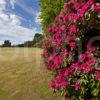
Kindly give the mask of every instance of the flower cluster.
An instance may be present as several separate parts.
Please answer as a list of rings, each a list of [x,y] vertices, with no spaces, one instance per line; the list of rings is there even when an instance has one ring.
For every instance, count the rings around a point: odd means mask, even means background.
[[[94,29],[98,24],[98,18],[100,9],[100,5],[94,0],[89,0],[86,2],[82,0],[72,0],[68,2],[66,2],[64,3],[64,7],[61,11],[61,12],[55,19],[51,26],[47,29],[47,33],[45,37],[46,40],[44,41],[43,45],[45,49],[44,48],[43,56],[45,63],[45,65],[47,68],[55,73],[55,77],[51,82],[51,87],[52,87],[54,91],[59,91],[65,95],[69,94],[67,95],[73,96],[77,98],[85,98],[87,92],[90,92],[91,96],[89,97],[98,98],[99,98],[100,90],[100,58],[99,47],[98,42],[96,45],[96,43],[89,45],[89,39],[91,39],[91,37],[95,36],[95,33],[94,32],[91,36],[91,30],[95,30]],[[97,92],[96,90],[97,88]]]

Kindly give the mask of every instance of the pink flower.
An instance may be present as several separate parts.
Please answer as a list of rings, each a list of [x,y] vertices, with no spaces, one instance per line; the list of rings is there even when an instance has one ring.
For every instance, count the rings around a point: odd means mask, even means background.
[[[82,53],[79,57],[79,61],[82,60],[84,60],[86,56],[83,54]]]
[[[74,25],[70,25],[69,29],[71,33],[76,33],[77,31],[77,27]]]
[[[68,35],[65,36],[67,37],[65,37],[67,41],[68,41],[72,38]]]
[[[51,81],[50,85],[54,90],[55,86],[55,82],[53,81]]]
[[[70,51],[69,54],[69,55],[73,55],[72,56],[76,53],[74,51]]]
[[[79,10],[81,6],[79,3],[75,3],[74,7],[75,7],[76,10]]]
[[[57,76],[56,81],[56,82],[60,84],[61,82],[65,80],[64,77],[63,78],[61,75]]]
[[[66,21],[70,20],[68,18],[68,16],[67,14],[64,18],[65,22]]]
[[[62,25],[61,28],[62,32],[63,31],[67,29],[66,25]]]
[[[98,69],[100,69],[100,66],[97,66]]]
[[[56,47],[57,48],[59,48],[62,43],[62,40],[58,38],[57,40]]]
[[[67,53],[67,47],[66,49],[65,47],[61,49],[62,52]]]
[[[54,21],[55,23],[59,21],[59,18],[57,16]]]
[[[43,43],[43,46],[47,46],[51,44],[51,40],[50,39],[46,41]]]
[[[88,63],[94,64],[98,63],[97,60],[98,59],[93,58],[89,60],[88,59]]]
[[[80,66],[76,68],[78,73],[81,73],[82,71],[82,67]]]
[[[60,90],[60,86],[58,85],[56,85],[55,88],[56,91],[59,91]]]
[[[64,6],[67,6],[67,2],[66,3],[65,1]]]
[[[90,50],[91,51],[95,51],[97,49],[95,48],[97,47],[93,46],[89,48]]]
[[[64,70],[65,69],[61,68],[57,70],[59,75],[61,76],[64,72]]]
[[[79,20],[80,16],[79,14],[74,14],[74,20],[75,22]]]
[[[62,81],[61,84],[61,86],[65,88],[67,85],[68,87],[68,82],[66,81]]]
[[[69,22],[70,21],[73,20],[73,14],[69,14],[68,17]]]
[[[95,0],[89,0],[90,3],[95,3],[97,1]]]
[[[100,13],[100,5],[95,5],[94,8],[94,12],[99,13]]]
[[[80,17],[83,17],[85,13],[89,10],[93,2],[91,1],[93,0],[89,1],[85,4],[84,5],[81,10],[79,14],[82,16]]]
[[[59,75],[60,76],[57,76],[55,81],[57,85],[58,85],[64,88],[68,85],[68,83],[63,76]]]
[[[71,72],[70,68],[67,68],[64,73],[65,76],[68,76]]]
[[[87,73],[91,72],[93,69],[91,66],[87,66],[85,70],[86,70]]]
[[[78,91],[80,87],[78,86],[80,85],[75,85],[75,90]]]
[[[49,64],[51,70],[56,70],[57,67],[59,67],[54,64]]]
[[[92,57],[91,53],[87,52],[85,52],[85,56],[89,58],[88,59],[92,58]]]
[[[100,71],[96,71],[94,74],[94,77],[98,80],[100,80]]]
[[[72,70],[76,68],[78,65],[78,63],[72,63],[70,67]]]
[[[80,88],[78,80],[75,80],[74,83],[74,87],[77,92]]]
[[[64,6],[72,6],[73,3],[71,2],[66,2],[65,1]]]
[[[49,33],[53,31],[51,27],[50,26],[47,30],[48,34]]]
[[[69,46],[70,44],[70,47],[75,47],[76,46],[76,42],[70,42]]]
[[[74,77],[74,75],[71,68],[67,68],[64,73],[64,76],[68,77],[72,77],[70,78]]]
[[[93,69],[90,65],[89,67],[87,63],[83,63],[81,67],[82,67],[83,71],[86,71],[88,73],[92,71]]]
[[[57,26],[55,29],[55,31],[56,33],[59,29]]]

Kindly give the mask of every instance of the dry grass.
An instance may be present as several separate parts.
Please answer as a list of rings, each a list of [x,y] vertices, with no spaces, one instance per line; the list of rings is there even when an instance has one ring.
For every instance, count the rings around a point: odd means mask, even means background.
[[[50,78],[50,74],[46,69],[41,66],[43,66],[42,63],[41,55],[42,50],[37,48],[0,48],[0,100],[60,100],[59,96],[57,96],[53,94],[51,88],[50,90],[49,82]]]

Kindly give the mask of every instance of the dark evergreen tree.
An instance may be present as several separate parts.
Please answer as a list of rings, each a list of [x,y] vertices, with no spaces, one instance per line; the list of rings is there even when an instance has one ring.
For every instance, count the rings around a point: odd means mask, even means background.
[[[5,40],[3,45],[1,46],[4,47],[11,47],[11,42],[9,40]]]

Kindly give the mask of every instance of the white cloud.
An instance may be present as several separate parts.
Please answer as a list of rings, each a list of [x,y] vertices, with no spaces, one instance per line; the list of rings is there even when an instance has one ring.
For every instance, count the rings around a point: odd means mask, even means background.
[[[41,20],[40,16],[41,12],[39,12],[36,14],[35,21],[36,23],[40,25],[41,25],[42,18]]]
[[[24,42],[24,41],[32,39],[35,33],[37,33],[37,28],[33,28],[33,29],[26,28],[22,26],[21,25],[21,17],[11,13],[7,14],[3,11],[6,9],[6,4],[5,0],[0,0],[0,35],[4,35],[8,37],[13,37],[13,41],[15,39],[19,41]],[[1,43],[2,43],[1,39],[0,42]]]
[[[4,43],[3,41],[0,41],[0,45]]]
[[[6,3],[5,0],[0,0],[0,12],[2,12],[5,8]]]
[[[15,7],[16,0],[10,0],[10,3],[13,10]]]

